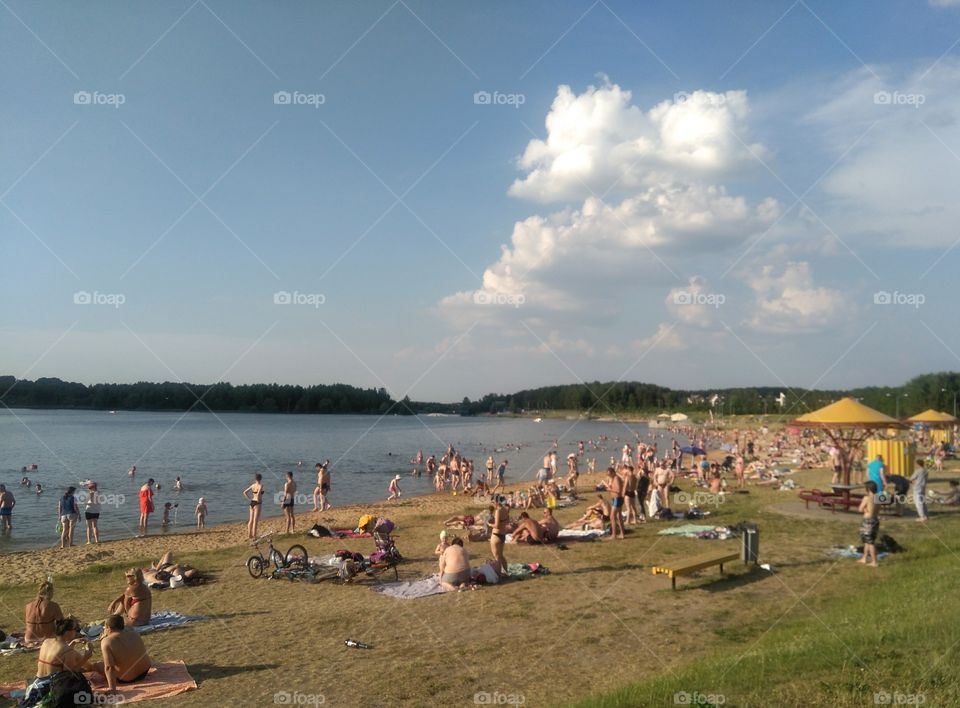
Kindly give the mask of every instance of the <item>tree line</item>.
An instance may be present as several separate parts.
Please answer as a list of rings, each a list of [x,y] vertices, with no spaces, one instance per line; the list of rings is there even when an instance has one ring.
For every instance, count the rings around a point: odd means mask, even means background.
[[[384,388],[360,388],[345,384],[307,386],[271,384],[232,385],[228,382],[204,385],[177,382],[85,385],[54,378],[41,378],[33,381],[0,375],[0,402],[7,407],[115,410],[197,410],[288,413],[391,414],[404,415],[434,413],[467,415],[567,411],[601,417],[609,414],[710,413],[718,416],[752,414],[781,414],[792,417],[814,410],[842,396],[853,396],[869,406],[893,416],[904,417],[932,408],[955,414],[960,388],[960,372],[943,372],[920,375],[897,387],[865,387],[846,390],[796,389],[785,387],[755,387],[685,390],[638,382],[598,382],[541,387],[508,394],[490,393],[475,401],[465,398],[458,403],[418,402],[406,397],[397,402]]]

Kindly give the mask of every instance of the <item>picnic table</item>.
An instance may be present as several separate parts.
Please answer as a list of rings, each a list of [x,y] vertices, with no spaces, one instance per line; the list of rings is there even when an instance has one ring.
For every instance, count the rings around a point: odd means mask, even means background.
[[[848,509],[852,504],[854,500],[851,499],[851,491],[858,489],[865,489],[865,484],[831,484],[834,494],[838,494],[842,497],[844,506]],[[858,495],[854,502],[858,505],[862,496],[862,495]]]

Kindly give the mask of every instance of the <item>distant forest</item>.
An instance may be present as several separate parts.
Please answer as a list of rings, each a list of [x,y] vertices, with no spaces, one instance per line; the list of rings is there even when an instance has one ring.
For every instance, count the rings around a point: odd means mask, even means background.
[[[932,408],[955,414],[960,390],[960,372],[943,372],[919,375],[900,387],[869,387],[846,390],[791,389],[786,387],[757,387],[680,390],[639,382],[599,382],[542,387],[508,394],[488,394],[473,402],[468,397],[457,403],[416,402],[409,399],[394,400],[384,388],[364,389],[344,384],[306,386],[270,384],[233,385],[228,383],[194,384],[176,382],[86,385],[43,377],[34,381],[0,375],[0,403],[6,407],[115,410],[198,410],[283,413],[398,414],[448,413],[465,415],[567,411],[600,416],[623,413],[646,414],[713,411],[714,415],[777,414],[799,415],[846,395],[854,396],[870,407],[902,417]]]

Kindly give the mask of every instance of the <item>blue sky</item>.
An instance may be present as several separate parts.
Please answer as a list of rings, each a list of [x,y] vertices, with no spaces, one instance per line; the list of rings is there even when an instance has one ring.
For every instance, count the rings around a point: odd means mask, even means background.
[[[0,371],[24,377],[55,376],[82,382],[156,380],[310,383],[337,381],[388,388],[394,396],[445,400],[554,383],[624,378],[695,387],[742,385],[839,386],[898,382],[923,371],[959,368],[960,337],[951,326],[952,282],[960,255],[954,185],[960,173],[960,9],[951,2],[827,2],[647,3],[599,2],[129,3],[7,2],[0,8],[4,101],[0,108],[0,241],[8,275],[0,281]],[[292,104],[275,103],[276,92],[289,92]]]

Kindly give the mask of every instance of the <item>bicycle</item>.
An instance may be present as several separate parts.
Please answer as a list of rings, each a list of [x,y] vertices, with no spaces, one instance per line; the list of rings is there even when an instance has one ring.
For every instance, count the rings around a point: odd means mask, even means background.
[[[249,558],[246,563],[247,570],[253,578],[259,578],[263,576],[264,571],[273,565],[275,575],[278,571],[289,570],[308,570],[310,566],[307,551],[302,545],[296,544],[290,547],[284,556],[274,546],[272,540],[272,534],[267,534],[251,542],[251,546],[256,549],[257,554]],[[265,541],[269,546],[265,556],[260,549],[260,544]]]

